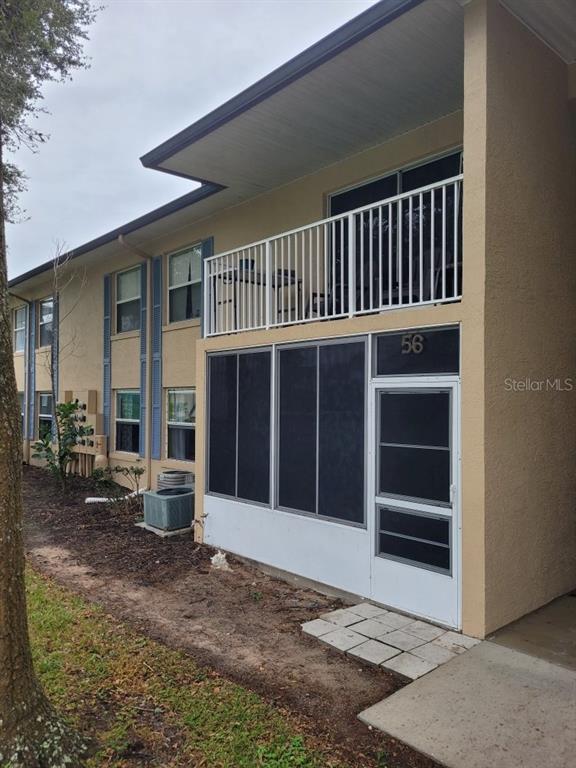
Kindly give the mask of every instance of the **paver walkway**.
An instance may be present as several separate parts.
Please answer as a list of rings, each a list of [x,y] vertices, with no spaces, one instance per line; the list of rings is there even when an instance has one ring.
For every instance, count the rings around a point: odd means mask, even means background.
[[[365,602],[354,606],[323,614],[318,618],[302,625],[303,632],[355,658],[374,665],[381,666],[411,680],[415,680],[458,656],[479,643],[476,639],[440,628],[434,625]]]
[[[567,596],[524,618],[469,651],[361,713],[359,718],[365,723],[398,739],[450,768],[570,768],[576,764],[576,597]]]

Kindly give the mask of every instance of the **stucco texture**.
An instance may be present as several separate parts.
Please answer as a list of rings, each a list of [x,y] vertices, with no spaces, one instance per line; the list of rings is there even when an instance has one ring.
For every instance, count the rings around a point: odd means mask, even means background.
[[[485,383],[485,469],[486,631],[497,628],[576,586],[576,377],[576,326],[574,322],[576,294],[576,129],[568,99],[567,65],[496,2],[487,3],[486,216]],[[512,381],[525,382],[529,392],[514,388]],[[559,381],[567,390],[554,389],[547,381]]]

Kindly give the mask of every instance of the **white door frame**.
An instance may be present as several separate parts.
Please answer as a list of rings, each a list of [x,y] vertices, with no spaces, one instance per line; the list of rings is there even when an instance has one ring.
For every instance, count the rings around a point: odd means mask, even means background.
[[[368,435],[367,498],[366,521],[372,544],[371,565],[371,593],[374,600],[383,603],[381,586],[377,583],[383,571],[397,572],[400,578],[402,574],[413,576],[416,582],[428,577],[431,583],[436,579],[440,585],[443,579],[453,578],[449,601],[450,609],[441,608],[437,614],[433,609],[427,613],[417,600],[411,605],[409,599],[399,597],[396,603],[387,600],[385,604],[461,630],[462,613],[461,606],[462,599],[461,576],[461,469],[460,378],[455,375],[376,377],[370,381],[368,389]],[[452,573],[450,577],[427,570],[385,559],[376,555],[377,537],[376,514],[377,498],[384,498],[391,506],[450,515],[449,511],[433,505],[389,497],[377,497],[376,478],[376,464],[377,458],[376,443],[378,410],[377,405],[378,391],[383,389],[413,390],[418,389],[447,389],[451,391],[452,441]]]

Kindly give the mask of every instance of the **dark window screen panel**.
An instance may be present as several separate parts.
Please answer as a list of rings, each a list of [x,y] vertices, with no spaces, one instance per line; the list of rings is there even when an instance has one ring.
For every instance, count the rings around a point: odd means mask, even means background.
[[[184,427],[168,426],[168,458],[179,460],[195,461],[195,427]]]
[[[376,372],[377,376],[394,375],[437,374],[459,374],[459,328],[433,330],[425,329],[415,329],[399,333],[384,334],[376,338]]]
[[[139,438],[140,428],[139,424],[120,422],[116,422],[116,450],[123,452],[135,453],[139,453]]]
[[[239,498],[268,504],[270,500],[270,436],[271,366],[271,353],[266,351],[238,355],[239,373],[238,454],[238,483],[237,494]]]
[[[52,434],[52,418],[45,418],[39,417],[38,433],[39,439],[43,440],[48,437]]]
[[[278,502],[281,507],[312,513],[316,513],[316,473],[317,401],[317,347],[304,347],[296,349],[284,349],[279,352],[279,426],[278,449]]]
[[[357,523],[364,523],[364,482],[365,440],[364,426],[365,396],[365,343],[331,344],[319,347],[319,446],[318,511],[321,515]]]
[[[460,173],[461,165],[461,153],[457,152],[453,154],[421,165],[409,170],[402,172],[402,192],[414,190],[456,176]]]
[[[116,329],[117,333],[121,333],[128,332],[140,329],[140,318],[141,314],[140,309],[140,299],[135,299],[135,300],[117,304],[117,324]]]
[[[392,495],[445,503],[449,503],[451,475],[450,464],[450,451],[445,449],[412,448],[408,447],[391,447],[379,446],[379,495]]]
[[[389,443],[407,445],[441,446],[450,447],[450,394],[446,392],[383,392],[380,396],[380,443]]]
[[[380,508],[380,531],[424,540],[434,543],[449,546],[450,542],[450,519],[409,513],[387,508]]]
[[[236,428],[237,406],[237,355],[232,355],[209,357],[209,491],[231,496],[236,495]]]
[[[379,533],[379,546],[380,554],[388,555],[392,557],[410,561],[448,572],[450,571],[450,548],[413,540],[383,533]]]
[[[176,288],[170,290],[169,301],[169,318],[170,322],[178,322],[200,317],[201,291],[201,287],[200,283],[187,285]]]
[[[52,323],[40,325],[39,332],[39,346],[42,347],[51,346],[53,342],[53,332]]]
[[[397,194],[398,190],[398,174],[392,174],[392,175],[364,184],[331,197],[330,202],[330,215],[335,216],[388,198]]]

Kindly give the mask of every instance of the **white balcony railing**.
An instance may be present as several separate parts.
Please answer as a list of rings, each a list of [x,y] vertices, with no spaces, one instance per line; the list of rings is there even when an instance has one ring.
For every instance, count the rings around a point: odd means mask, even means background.
[[[462,273],[461,236],[462,174],[455,177],[336,216],[206,259],[204,279],[204,329],[208,336],[352,316],[411,306],[451,302],[461,298]]]

